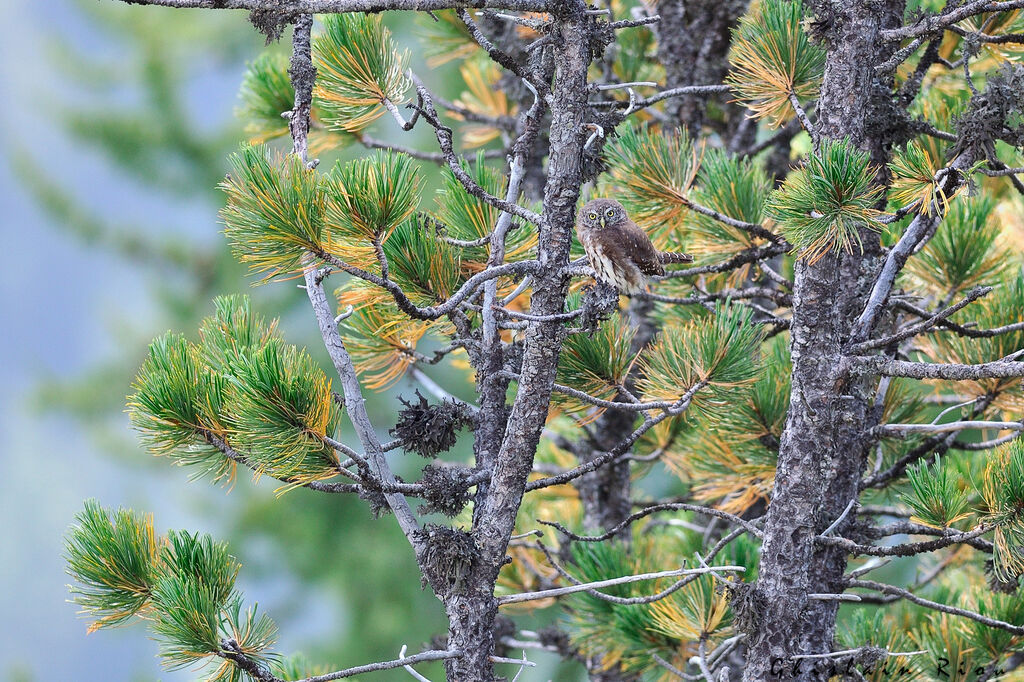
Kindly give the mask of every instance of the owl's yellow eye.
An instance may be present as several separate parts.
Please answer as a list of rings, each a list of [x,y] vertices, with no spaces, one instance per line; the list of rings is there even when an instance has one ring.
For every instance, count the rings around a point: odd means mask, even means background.
[[[612,208],[607,208],[605,212],[605,216],[609,218],[613,217],[615,213],[614,209]]]
[[[592,221],[596,221],[599,215],[595,212],[589,212],[587,218]]]

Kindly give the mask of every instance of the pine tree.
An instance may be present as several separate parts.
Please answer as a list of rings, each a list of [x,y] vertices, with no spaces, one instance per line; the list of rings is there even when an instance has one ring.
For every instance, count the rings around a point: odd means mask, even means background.
[[[204,665],[204,679],[327,680],[443,659],[449,680],[494,680],[496,665],[526,667],[513,650],[540,649],[583,664],[592,680],[891,678],[990,680],[1024,664],[1024,458],[1023,431],[1024,275],[1017,250],[1024,141],[1024,69],[1018,65],[1024,2],[772,1],[705,6],[709,40],[696,54],[677,34],[696,22],[681,0],[589,6],[578,0],[296,0],[288,9],[258,0],[135,0],[139,4],[249,9],[252,22],[273,39],[294,23],[291,60],[263,57],[252,64],[241,89],[251,144],[232,156],[221,217],[233,252],[265,286],[301,278],[334,371],[326,372],[240,296],[221,297],[195,335],[170,333],[154,341],[128,401],[133,423],[151,450],[216,481],[233,480],[239,465],[301,494],[357,494],[377,514],[392,513],[450,622],[447,636],[423,653],[321,675],[273,652],[275,626],[233,587],[239,566],[222,543],[183,530],[157,536],[152,519],[89,502],[69,535],[67,555],[76,600],[100,628],[147,620],[170,667]],[[577,204],[585,194],[617,197],[662,252],[691,251],[698,261],[653,279],[651,291],[626,297],[597,282],[573,234]],[[466,92],[452,103],[431,93],[377,11],[423,9],[427,61],[458,60]],[[401,401],[387,441],[363,396],[409,376],[431,394]],[[374,140],[367,126],[389,116],[401,131],[428,128],[438,152]],[[477,399],[459,400],[426,373],[441,363],[465,369]],[[416,483],[397,479],[386,456],[397,449],[429,459]],[[369,148],[367,155],[322,170],[315,155],[348,144]],[[473,462],[444,460],[462,431],[472,433]],[[443,185],[430,202],[422,187],[426,164],[438,164]],[[556,625],[538,632],[522,626],[531,612],[555,611]],[[337,441],[342,421],[351,421],[357,441]],[[727,76],[707,66],[728,57]],[[899,558],[910,571],[881,569]]]

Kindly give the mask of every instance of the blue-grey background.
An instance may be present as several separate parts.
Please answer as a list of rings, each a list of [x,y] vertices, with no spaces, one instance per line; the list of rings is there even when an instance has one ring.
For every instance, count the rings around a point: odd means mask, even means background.
[[[389,518],[374,522],[358,500],[323,500],[301,489],[278,499],[271,480],[255,484],[243,473],[230,492],[200,482],[188,483],[188,473],[140,451],[123,412],[124,398],[149,340],[170,328],[192,335],[213,294],[250,290],[241,270],[227,255],[215,216],[220,199],[213,185],[228,152],[244,138],[232,114],[246,61],[265,49],[240,12],[192,12],[122,5],[113,0],[0,0],[0,322],[0,520],[0,680],[132,681],[196,679],[192,671],[165,672],[158,666],[157,645],[140,625],[86,634],[86,624],[69,601],[62,556],[64,535],[85,498],[154,514],[158,531],[181,527],[226,539],[243,566],[238,583],[248,599],[270,613],[281,627],[278,652],[303,651],[334,669],[394,657],[403,643],[414,653],[444,628],[440,606],[420,585],[413,561]],[[149,145],[146,128],[130,129],[146,109],[163,114],[172,108],[205,143],[211,177],[183,177],[161,190],[159,177],[187,171],[194,159],[179,159],[175,130]],[[318,354],[313,320],[301,307],[302,293],[284,284],[251,291],[263,313],[280,316],[288,339]],[[214,283],[199,293],[186,271],[153,252],[165,247],[193,259]],[[181,77],[166,101],[139,86],[173,67]],[[370,402],[378,414],[392,407],[394,391]],[[147,171],[139,160],[147,149],[163,149]],[[400,463],[412,477],[419,468]],[[436,679],[440,667],[425,668]],[[411,392],[406,382],[394,392]]]

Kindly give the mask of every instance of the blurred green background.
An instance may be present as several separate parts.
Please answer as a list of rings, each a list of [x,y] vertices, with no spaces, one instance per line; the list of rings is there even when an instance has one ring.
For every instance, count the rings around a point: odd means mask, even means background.
[[[233,112],[246,62],[265,49],[288,49],[286,44],[265,48],[242,12],[188,11],[123,5],[113,0],[8,0],[0,5],[0,195],[3,242],[0,302],[4,332],[0,345],[0,502],[3,512],[0,680],[191,680],[194,673],[160,671],[156,645],[139,624],[86,636],[86,625],[69,602],[62,553],[63,536],[85,498],[153,513],[159,533],[175,527],[208,532],[228,543],[243,565],[238,586],[280,625],[279,652],[303,652],[334,669],[394,657],[404,643],[415,653],[445,628],[440,603],[420,587],[414,561],[392,519],[373,520],[359,499],[332,499],[300,489],[277,498],[273,480],[254,483],[243,471],[230,491],[188,479],[188,472],[143,453],[129,427],[123,401],[150,340],[170,328],[193,337],[215,294],[251,292],[261,314],[280,317],[288,341],[307,347],[328,367],[304,293],[287,283],[251,290],[243,269],[230,258],[216,218],[223,198],[215,186],[226,170],[226,157],[245,138]],[[373,395],[370,407],[382,432],[392,425],[396,396],[413,392],[406,379],[387,393]],[[393,15],[387,21],[401,41],[415,50],[412,19]],[[415,477],[424,463],[396,454],[396,469],[408,478]],[[468,388],[459,375],[433,377],[461,396]],[[376,123],[374,136],[387,138],[397,132],[391,118]],[[440,69],[426,75],[443,92],[452,72]],[[436,680],[440,665],[421,669]],[[468,441],[453,456],[468,457]],[[428,189],[437,179],[428,167]],[[413,138],[426,148],[422,130]]]

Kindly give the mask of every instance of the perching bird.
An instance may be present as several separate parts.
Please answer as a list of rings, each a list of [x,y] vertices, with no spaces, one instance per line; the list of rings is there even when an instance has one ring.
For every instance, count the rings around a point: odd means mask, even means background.
[[[620,293],[635,294],[645,291],[648,275],[664,275],[663,262],[693,262],[693,256],[680,253],[659,253],[644,230],[629,219],[623,206],[616,200],[604,198],[590,200],[578,214],[576,229],[580,241],[596,274],[598,280],[615,287]]]

